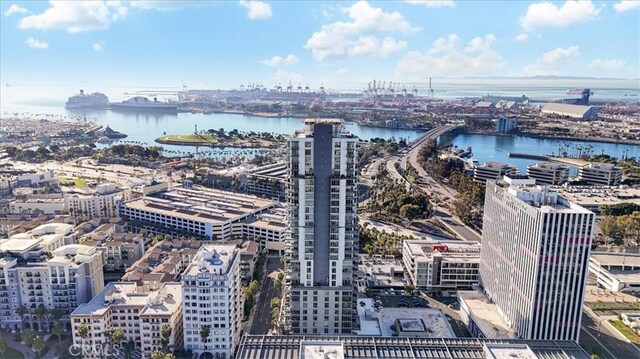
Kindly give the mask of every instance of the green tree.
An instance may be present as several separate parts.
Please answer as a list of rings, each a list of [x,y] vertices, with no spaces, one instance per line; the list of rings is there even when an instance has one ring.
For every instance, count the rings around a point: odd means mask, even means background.
[[[22,305],[16,309],[16,313],[20,316],[22,321],[24,321],[25,317],[25,315],[29,313],[29,309],[26,306]],[[33,327],[33,325],[30,326]]]
[[[405,284],[404,287],[404,291],[407,293],[412,293],[415,289],[415,287],[414,286],[409,284]]]
[[[33,342],[35,335],[35,334],[32,329],[27,328],[22,331],[21,336],[22,340],[27,346],[31,346]]]
[[[163,350],[164,349],[166,350],[170,342],[170,340],[172,333],[172,329],[170,325],[166,324],[161,327],[160,333]]]
[[[270,302],[271,313],[272,317],[272,323],[274,323],[274,324],[278,322],[280,310],[281,300],[280,298],[272,298]]]
[[[374,246],[370,243],[368,243],[363,246],[363,251],[368,254],[371,255],[375,253],[375,249]]]
[[[106,336],[110,341],[111,343],[118,344],[122,342],[125,338],[125,330],[119,327],[111,327],[106,330]]]
[[[400,216],[409,220],[412,220],[417,218],[421,215],[420,208],[420,207],[414,204],[406,204],[401,207],[400,208],[399,212]]]
[[[58,321],[56,321],[53,326],[52,329],[52,333],[58,337],[59,344],[60,350],[62,349],[61,336],[63,333],[64,329],[62,323],[61,323]]]
[[[7,345],[5,340],[3,336],[2,338],[0,335],[0,354],[2,357],[4,359],[5,357],[4,355],[7,348]]]
[[[612,239],[619,234],[619,231],[616,218],[612,216],[602,216],[600,219],[600,229],[605,240],[608,245]]]
[[[208,337],[209,339],[210,333],[210,326],[208,325],[202,325],[200,331],[200,335],[201,341],[203,344],[203,350],[206,346],[206,341]]]
[[[80,324],[78,328],[78,336],[82,339],[82,343],[84,346],[84,342],[88,335],[89,331],[89,329],[87,325],[85,324]]]
[[[48,315],[48,310],[45,308],[43,304],[41,304],[36,308],[35,313],[39,320],[39,325],[42,330],[42,321],[43,319],[47,319],[46,321],[47,323],[45,327],[48,331],[48,318],[47,313]]]
[[[623,215],[616,218],[616,226],[618,230],[620,235],[624,238],[630,240],[630,245],[634,245],[640,242],[640,211],[636,211],[631,214],[627,215]]]
[[[123,346],[125,357],[127,359],[131,357],[131,353],[132,353],[135,347],[135,343],[132,341],[127,341]]]
[[[59,321],[64,317],[65,313],[62,309],[58,308],[56,308],[51,311],[51,313],[52,319],[57,322],[58,321]]]
[[[33,340],[32,344],[32,348],[37,352],[39,357],[41,357],[43,353],[42,352],[46,347],[46,343],[42,337],[43,336],[37,335]]]

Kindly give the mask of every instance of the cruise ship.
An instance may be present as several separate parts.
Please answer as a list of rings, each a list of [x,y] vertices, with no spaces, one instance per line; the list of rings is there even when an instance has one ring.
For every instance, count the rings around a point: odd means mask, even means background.
[[[65,108],[70,109],[86,109],[88,108],[99,109],[108,108],[108,100],[107,96],[101,93],[97,92],[90,94],[85,94],[82,88],[78,94],[68,98],[68,100],[65,104]]]
[[[160,112],[177,113],[177,104],[174,104],[158,101],[156,97],[151,100],[145,97],[140,96],[136,96],[124,101],[110,104],[111,111],[143,112]]]

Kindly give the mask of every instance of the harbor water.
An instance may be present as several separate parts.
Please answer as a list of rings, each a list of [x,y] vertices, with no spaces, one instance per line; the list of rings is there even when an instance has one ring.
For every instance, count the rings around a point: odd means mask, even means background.
[[[502,136],[475,134],[457,134],[441,138],[440,141],[449,141],[458,148],[465,149],[470,146],[473,153],[473,158],[481,162],[495,161],[511,163],[517,166],[521,173],[526,173],[527,165],[540,161],[531,159],[513,158],[508,157],[510,152],[545,155],[557,155],[564,152],[571,156],[577,156],[580,152],[584,153],[590,151],[593,155],[604,154],[620,158],[624,156],[638,158],[640,154],[640,146],[626,144],[560,140],[556,139],[523,137],[519,136]]]

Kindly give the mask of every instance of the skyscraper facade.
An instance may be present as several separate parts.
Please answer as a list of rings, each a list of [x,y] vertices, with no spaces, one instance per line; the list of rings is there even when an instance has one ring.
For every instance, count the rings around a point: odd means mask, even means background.
[[[287,199],[288,205],[287,280],[283,321],[287,332],[298,334],[351,334],[352,330],[354,303],[353,272],[354,268],[354,257],[357,253],[357,186],[356,181],[357,137],[345,131],[339,119],[306,119],[304,131],[297,131],[289,141],[288,180]]]
[[[588,261],[594,232],[595,214],[584,208],[568,201],[551,190],[535,185],[535,180],[516,177],[504,177],[504,181],[487,180],[484,215],[480,270],[481,283],[486,295],[492,300],[507,323],[524,339],[559,340],[578,340],[579,335],[586,278],[588,273]]]

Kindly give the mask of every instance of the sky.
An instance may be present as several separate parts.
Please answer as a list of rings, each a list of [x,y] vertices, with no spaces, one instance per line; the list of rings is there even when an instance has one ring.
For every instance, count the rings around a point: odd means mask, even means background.
[[[0,5],[0,80],[2,84],[50,86],[158,86],[179,87],[184,82],[189,88],[237,88],[241,84],[260,83],[270,88],[279,83],[308,84],[313,88],[322,84],[336,88],[364,84],[374,79],[414,84],[427,78],[457,78],[487,76],[534,76],[541,75],[640,78],[640,1],[470,1],[448,0],[418,1],[154,1],[19,1],[1,0]]]

